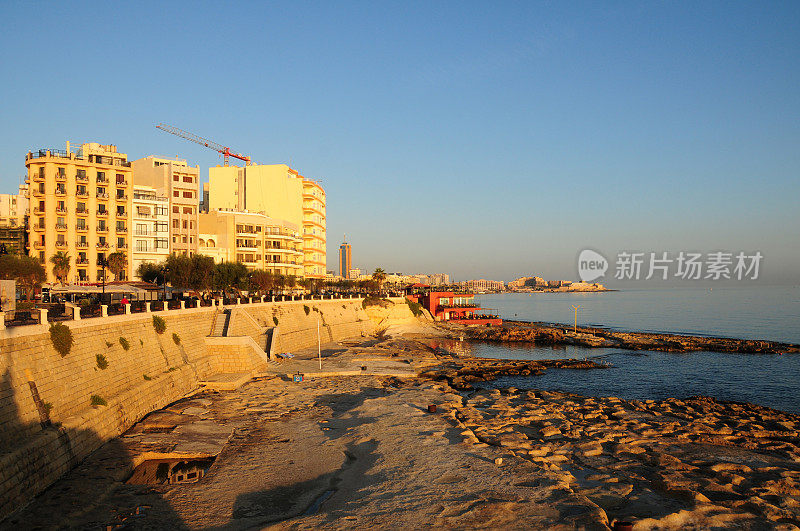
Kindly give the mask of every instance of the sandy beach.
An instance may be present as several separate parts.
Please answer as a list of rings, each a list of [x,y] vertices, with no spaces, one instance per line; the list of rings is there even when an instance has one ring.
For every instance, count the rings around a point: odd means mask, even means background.
[[[635,529],[735,527],[750,529],[796,529],[800,522],[800,419],[795,415],[747,404],[725,403],[706,398],[641,402],[587,397],[558,392],[475,389],[473,383],[503,374],[535,374],[554,366],[579,370],[604,370],[591,362],[520,362],[456,358],[432,351],[427,339],[441,331],[429,325],[421,334],[409,326],[373,337],[324,346],[323,370],[319,370],[316,349],[299,353],[295,359],[272,367],[273,374],[259,378],[234,391],[201,392],[149,415],[121,437],[110,442],[4,523],[2,527],[133,529],[187,528],[202,529],[429,527],[464,528],[609,529],[616,520],[632,521]],[[199,482],[183,484],[146,484],[126,483],[136,466],[150,459],[188,460],[205,456],[216,459]],[[304,372],[304,382],[295,382],[287,375]]]

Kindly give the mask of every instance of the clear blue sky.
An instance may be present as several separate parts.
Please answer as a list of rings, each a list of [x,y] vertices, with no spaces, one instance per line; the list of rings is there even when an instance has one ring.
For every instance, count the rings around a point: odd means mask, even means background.
[[[532,274],[553,278],[576,278],[575,257],[586,246],[613,256],[618,250],[760,250],[765,256],[764,277],[777,281],[800,283],[800,2],[391,2],[222,3],[218,2],[46,3],[4,1],[0,8],[0,191],[12,192],[24,172],[24,155],[29,149],[63,146],[65,140],[113,143],[132,158],[155,154],[178,155],[201,167],[201,176],[220,159],[214,153],[153,128],[163,121],[222,142],[265,163],[287,163],[308,177],[322,179],[328,193],[328,267],[335,268],[337,244],[346,231],[357,266],[407,272],[446,271],[458,277],[507,279]]]

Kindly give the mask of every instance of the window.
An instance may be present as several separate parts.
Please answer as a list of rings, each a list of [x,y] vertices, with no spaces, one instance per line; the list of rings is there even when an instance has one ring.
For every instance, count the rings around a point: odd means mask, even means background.
[[[117,246],[118,248],[122,248],[126,247],[126,243],[124,238],[118,238],[117,242]]]
[[[158,233],[164,233],[168,232],[169,228],[167,222],[157,222],[155,225],[155,232]]]
[[[182,243],[185,244],[187,243],[187,236],[183,236],[182,239]]]
[[[188,229],[188,223],[185,219],[183,222],[183,229]]]
[[[136,251],[139,252],[146,252],[149,250],[148,247],[148,241],[146,240],[136,240],[135,247]]]
[[[78,169],[77,172],[77,177],[80,178],[85,178],[86,176],[86,170],[84,169]]]
[[[180,213],[180,208],[176,206],[174,206],[173,209],[173,213],[178,214]]]
[[[176,189],[173,193],[173,196],[176,197],[180,197],[180,192],[177,190]]]
[[[183,214],[193,214],[193,208],[191,207],[184,207],[183,210]]]
[[[192,183],[193,181],[193,177],[191,176],[184,176],[183,178],[183,182],[188,183]]]
[[[172,226],[175,230],[176,229],[180,228],[180,221],[176,219],[174,221],[173,219]]]
[[[168,208],[166,207],[155,207],[155,211],[156,215],[160,216],[164,216],[168,215]]]
[[[148,233],[148,226],[145,224],[141,223],[137,223],[135,227],[135,234],[138,235],[147,235]]]
[[[168,249],[169,245],[168,239],[164,238],[160,238],[155,240],[155,248],[158,249]]]
[[[183,197],[186,198],[192,198],[193,196],[193,192],[189,191],[184,191],[183,193]]]
[[[179,175],[175,174],[174,176],[173,174],[173,180],[174,182],[178,182],[180,179]]]
[[[44,251],[40,251],[39,254],[39,261],[42,263],[46,262],[45,261],[45,253]]]
[[[76,224],[77,222],[77,229],[82,230],[86,229],[86,220],[83,218],[78,218]]]

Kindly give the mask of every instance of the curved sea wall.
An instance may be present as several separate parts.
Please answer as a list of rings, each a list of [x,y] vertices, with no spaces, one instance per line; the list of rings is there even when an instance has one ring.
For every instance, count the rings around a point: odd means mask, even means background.
[[[161,408],[197,390],[201,381],[228,370],[232,365],[255,372],[261,369],[258,356],[237,355],[208,343],[220,308],[200,308],[125,315],[65,322],[72,332],[73,346],[63,358],[54,348],[47,325],[36,325],[0,330],[0,520],[31,499],[107,441],[119,435],[150,412]],[[260,347],[264,348],[264,332],[278,321],[277,352],[291,351],[317,345],[317,316],[323,343],[369,334],[375,328],[361,306],[362,298],[250,304],[232,307],[228,336],[252,337]],[[160,335],[154,327],[153,315],[164,319],[167,329]]]

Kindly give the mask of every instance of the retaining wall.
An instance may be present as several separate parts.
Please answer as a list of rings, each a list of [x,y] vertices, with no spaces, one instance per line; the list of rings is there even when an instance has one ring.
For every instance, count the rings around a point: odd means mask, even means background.
[[[74,342],[70,352],[63,359],[53,347],[47,325],[36,325],[0,330],[0,520],[31,499],[108,440],[118,436],[150,412],[162,408],[196,390],[200,381],[216,373],[258,371],[263,369],[264,359],[254,353],[249,339],[237,348],[216,349],[213,339],[208,339],[218,308],[202,308],[117,316],[66,322],[72,332]],[[263,348],[263,329],[275,326],[273,318],[279,321],[278,352],[289,351],[315,346],[317,341],[317,316],[320,320],[323,343],[369,333],[374,328],[361,307],[362,299],[342,299],[234,305],[229,336],[251,337]],[[153,326],[153,314],[162,317],[168,325],[165,334],[157,334]],[[91,401],[94,394],[106,401],[106,405],[93,406]],[[109,365],[104,370],[98,366],[98,355],[102,355]],[[127,340],[128,350],[123,347],[119,338]],[[245,312],[251,317],[235,314]]]

